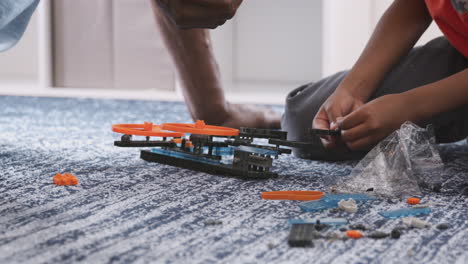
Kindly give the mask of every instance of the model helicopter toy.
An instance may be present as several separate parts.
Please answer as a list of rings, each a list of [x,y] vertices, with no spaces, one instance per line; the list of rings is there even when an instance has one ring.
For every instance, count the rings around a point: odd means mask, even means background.
[[[278,173],[272,172],[273,160],[282,154],[291,154],[292,150],[283,146],[308,150],[313,154],[325,153],[322,145],[317,135],[338,135],[340,131],[318,130],[310,130],[310,141],[305,142],[287,141],[287,132],[283,131],[267,129],[247,128],[234,129],[225,127],[206,125],[204,121],[200,120],[193,124],[165,123],[161,125],[157,125],[147,122],[143,124],[117,124],[112,126],[112,131],[123,134],[120,141],[115,141],[114,145],[120,147],[152,148],[147,150],[141,150],[140,157],[144,160],[214,174],[227,175],[247,179],[264,179],[278,177]],[[268,145],[255,143],[255,139],[268,139]],[[147,140],[133,140],[133,136],[144,136]],[[157,138],[157,140],[151,140],[151,136]]]

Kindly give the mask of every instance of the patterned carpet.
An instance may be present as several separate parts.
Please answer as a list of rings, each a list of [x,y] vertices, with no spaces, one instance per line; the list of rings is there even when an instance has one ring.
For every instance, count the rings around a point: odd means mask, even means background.
[[[401,224],[401,220],[387,220],[378,215],[379,211],[405,207],[404,201],[395,200],[377,201],[362,207],[353,215],[343,212],[302,213],[296,202],[259,200],[261,191],[295,189],[316,190],[325,189],[324,185],[350,172],[353,162],[334,163],[300,160],[290,156],[279,157],[274,169],[282,175],[277,179],[262,181],[248,181],[212,175],[141,161],[138,149],[125,149],[114,147],[113,140],[119,137],[110,131],[111,124],[148,121],[159,122],[189,122],[189,117],[183,104],[164,102],[76,99],[16,97],[0,97],[0,263],[72,263],[81,261],[88,263],[382,263],[468,263],[468,197],[457,194],[461,184],[468,181],[468,146],[463,144],[443,146],[442,153],[447,165],[443,194],[426,194],[422,200],[443,203],[447,206],[433,208],[433,214],[422,218],[433,224],[431,228],[406,231],[400,239],[331,241],[318,239],[312,249],[290,248],[287,243],[289,228],[286,219],[302,217],[346,217],[353,223],[362,223],[386,232]],[[70,172],[78,176],[80,184],[71,188],[52,185],[52,176],[58,172]],[[221,220],[224,224],[216,226],[204,226],[205,220]],[[433,227],[439,223],[450,223],[449,230],[441,231]]]

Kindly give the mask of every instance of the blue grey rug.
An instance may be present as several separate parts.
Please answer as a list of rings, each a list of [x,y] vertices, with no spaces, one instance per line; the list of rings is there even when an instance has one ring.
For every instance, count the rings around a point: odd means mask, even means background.
[[[443,203],[447,206],[434,208],[433,214],[422,218],[434,225],[430,228],[405,232],[400,239],[331,241],[317,240],[313,249],[291,248],[286,244],[289,231],[287,219],[302,217],[346,217],[353,223],[363,223],[386,232],[401,224],[401,220],[387,220],[378,215],[379,211],[406,206],[403,201],[378,201],[360,208],[357,214],[325,212],[314,214],[302,213],[294,201],[264,201],[258,198],[261,191],[298,189],[309,190],[326,189],[323,183],[350,173],[353,162],[332,163],[302,160],[289,156],[280,157],[274,169],[282,175],[277,179],[262,181],[248,181],[212,175],[141,161],[138,149],[126,149],[114,147],[112,142],[120,136],[111,132],[111,123],[170,122],[190,122],[184,104],[165,102],[76,99],[16,97],[0,97],[0,263],[72,263],[81,261],[88,263],[381,263],[468,263],[468,198],[458,194],[456,189],[468,179],[468,148],[465,144],[442,146],[442,154],[447,163],[444,193],[424,195],[423,200]],[[55,186],[52,182],[53,175],[59,172],[71,172],[79,177],[80,185],[71,187]],[[220,226],[205,226],[204,222],[211,219],[224,221]],[[433,227],[439,223],[449,223],[451,227],[443,232]]]

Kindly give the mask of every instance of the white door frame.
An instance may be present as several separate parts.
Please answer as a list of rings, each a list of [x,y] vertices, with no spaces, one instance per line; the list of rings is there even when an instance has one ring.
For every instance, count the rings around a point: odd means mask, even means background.
[[[43,0],[39,5],[37,10],[38,14],[38,57],[38,72],[39,80],[38,80],[40,89],[52,88],[53,84],[52,45],[52,20],[51,16],[52,14],[51,9],[52,9],[50,0]]]

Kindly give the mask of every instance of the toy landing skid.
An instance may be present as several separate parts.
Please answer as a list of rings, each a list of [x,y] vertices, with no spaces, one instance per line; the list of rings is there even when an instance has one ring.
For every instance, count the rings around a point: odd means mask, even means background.
[[[246,179],[263,179],[277,177],[278,175],[270,170],[273,165],[273,157],[277,158],[281,153],[290,154],[291,150],[273,146],[256,145],[252,143],[254,138],[280,139],[286,140],[286,132],[272,130],[244,128],[240,130],[223,127],[206,125],[203,121],[198,121],[194,124],[181,124],[167,123],[160,126],[145,122],[144,124],[120,124],[111,126],[114,132],[124,134],[120,141],[115,141],[113,145],[121,147],[155,147],[150,150],[142,150],[140,157],[144,160],[214,174],[228,175]],[[223,156],[233,155],[232,165],[222,161]],[[133,135],[146,137],[146,140],[135,141],[131,139]],[[150,137],[159,137],[163,140],[150,140]],[[190,133],[189,139],[185,137],[184,133]]]

